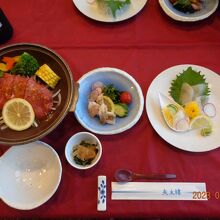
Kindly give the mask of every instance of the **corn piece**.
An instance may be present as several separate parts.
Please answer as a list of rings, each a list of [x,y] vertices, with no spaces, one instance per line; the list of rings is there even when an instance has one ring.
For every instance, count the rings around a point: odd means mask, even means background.
[[[2,63],[0,63],[0,70],[4,72],[7,72],[8,71],[7,66],[6,64]]]
[[[49,86],[53,89],[54,89],[56,85],[60,79],[60,78],[47,64],[43,64],[36,72],[35,74],[40,78]]]

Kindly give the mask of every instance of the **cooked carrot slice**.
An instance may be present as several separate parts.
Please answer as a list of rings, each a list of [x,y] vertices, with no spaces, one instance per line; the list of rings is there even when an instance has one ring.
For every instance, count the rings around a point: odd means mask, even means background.
[[[15,58],[11,57],[4,56],[2,60],[2,61],[6,63],[7,70],[11,70],[13,67],[16,61]]]

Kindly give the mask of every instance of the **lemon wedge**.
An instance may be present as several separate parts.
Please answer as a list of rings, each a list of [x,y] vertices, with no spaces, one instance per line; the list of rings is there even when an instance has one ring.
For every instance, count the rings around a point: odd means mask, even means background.
[[[103,100],[105,105],[106,105],[109,112],[114,112],[115,108],[114,104],[112,100],[112,99],[107,96],[103,96]]]
[[[164,116],[165,120],[169,125],[169,126],[173,127],[173,115],[172,114],[167,107],[166,107],[162,109],[162,112]]]
[[[190,124],[190,128],[192,129],[207,128],[212,128],[212,122],[210,118],[204,115],[200,115],[198,116],[197,116],[191,120]]]
[[[12,99],[11,99],[4,104],[2,111],[2,116],[5,124],[10,128],[17,131],[21,131],[26,129],[30,127],[34,122],[35,116],[33,109],[30,103],[27,101],[21,98],[14,98]]]

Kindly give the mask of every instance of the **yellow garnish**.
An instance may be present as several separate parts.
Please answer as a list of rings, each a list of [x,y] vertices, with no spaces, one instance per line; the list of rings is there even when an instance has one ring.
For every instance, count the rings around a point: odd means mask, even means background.
[[[114,112],[115,108],[113,101],[111,100],[112,99],[107,96],[103,96],[103,99],[104,103],[107,107],[108,111],[113,112]]]
[[[165,118],[167,123],[171,126],[173,126],[173,116],[167,107],[166,107],[162,109],[162,112]]]
[[[204,115],[201,115],[197,116],[193,119],[191,120],[190,124],[190,128],[192,129],[207,128],[208,128],[208,131],[209,129],[211,133],[212,129],[212,122],[210,118]]]
[[[196,117],[201,114],[200,108],[197,102],[193,101],[188,103],[187,103],[184,108],[185,112],[190,119],[192,119]]]
[[[4,72],[8,71],[7,66],[5,63],[0,63],[0,70]]]
[[[46,64],[43,65],[36,71],[36,75],[42,79],[45,83],[53,89],[54,89],[56,85],[60,79],[60,77]]]
[[[19,61],[20,57],[21,56],[14,56],[13,58],[17,63]]]
[[[17,131],[22,131],[30,127],[34,123],[35,115],[32,107],[30,103],[27,101],[21,98],[12,98],[4,104],[2,112],[2,115],[4,123],[10,128]]]

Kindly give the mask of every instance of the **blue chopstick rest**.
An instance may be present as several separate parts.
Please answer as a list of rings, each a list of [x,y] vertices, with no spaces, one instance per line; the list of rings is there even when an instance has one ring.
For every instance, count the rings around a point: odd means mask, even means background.
[[[13,33],[13,29],[9,21],[1,8],[0,9],[0,44],[2,44],[9,40],[12,37]]]
[[[107,189],[106,184],[107,186],[106,181],[106,176],[98,176],[98,191],[97,206],[97,210],[100,211],[106,211],[106,202],[107,198],[106,194],[107,195],[106,191]]]

